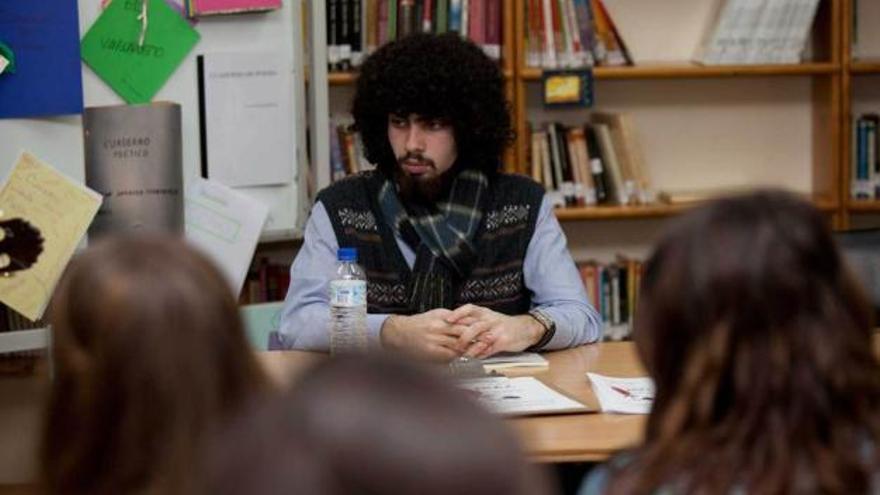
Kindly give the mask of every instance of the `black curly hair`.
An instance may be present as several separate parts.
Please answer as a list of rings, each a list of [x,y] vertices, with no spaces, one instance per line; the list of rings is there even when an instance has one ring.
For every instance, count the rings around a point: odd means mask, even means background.
[[[361,133],[366,159],[391,177],[397,162],[388,140],[388,118],[390,114],[406,115],[415,114],[430,119],[438,118],[449,122],[453,129],[458,153],[456,167],[477,168],[491,176],[500,169],[502,152],[513,138],[508,103],[503,92],[503,77],[497,64],[473,43],[454,33],[437,35],[417,34],[386,44],[365,60],[358,79],[352,109],[354,120],[353,129]]]

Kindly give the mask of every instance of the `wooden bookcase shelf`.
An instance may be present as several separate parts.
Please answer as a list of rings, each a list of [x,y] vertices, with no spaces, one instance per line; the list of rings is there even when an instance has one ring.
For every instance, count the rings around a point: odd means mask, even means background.
[[[343,86],[355,84],[358,74],[356,71],[345,72],[332,72],[328,73],[328,81],[331,86]],[[502,69],[502,73],[506,81],[509,81],[513,79],[513,70],[509,69]]]
[[[847,209],[852,212],[876,213],[880,212],[880,200],[851,200],[853,199],[847,201]]]
[[[880,59],[873,59],[871,60],[853,60],[850,64],[849,72],[856,74],[880,74]]]
[[[563,221],[606,220],[617,220],[659,218],[673,216],[704,203],[706,201],[689,201],[685,202],[627,206],[613,205],[606,205],[586,207],[570,207],[556,208],[554,212],[558,220]],[[814,197],[809,199],[821,211],[833,214],[839,209],[837,204],[832,198]],[[880,211],[880,200],[874,204],[876,211]]]
[[[701,78],[746,77],[827,75],[837,73],[840,69],[840,65],[831,63],[806,63],[794,65],[741,65],[719,66],[704,66],[693,64],[663,64],[620,67],[596,67],[593,72],[596,79],[676,79]],[[525,81],[539,81],[542,77],[542,69],[529,67],[520,69],[520,77]]]
[[[555,216],[561,221],[590,220],[607,220],[640,219],[672,216],[698,204],[698,202],[690,203],[665,204],[649,205],[625,206],[614,205],[587,207],[568,207],[555,209]]]

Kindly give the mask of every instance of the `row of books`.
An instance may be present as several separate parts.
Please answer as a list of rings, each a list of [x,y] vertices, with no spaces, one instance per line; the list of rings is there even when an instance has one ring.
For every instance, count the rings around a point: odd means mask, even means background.
[[[604,335],[604,340],[619,340],[630,337],[631,325],[639,297],[639,288],[641,284],[643,265],[641,261],[619,255],[616,261],[609,263],[603,263],[593,260],[578,263],[578,269],[587,292],[588,300],[602,318],[605,330]]]
[[[532,129],[529,145],[529,168],[531,177],[545,186],[557,206],[590,206],[600,204],[631,205],[653,203],[656,199],[645,172],[644,159],[632,118],[629,114],[617,113],[593,112],[589,123],[577,126],[566,126],[555,121]]]
[[[853,149],[852,178],[851,195],[853,199],[880,199],[880,140],[878,140],[878,127],[880,127],[880,114],[869,113],[861,115],[856,119],[854,128]]]
[[[253,265],[247,275],[239,299],[240,305],[261,303],[284,300],[286,296],[290,282],[290,268],[289,264],[272,263],[267,257],[260,257]]]
[[[372,169],[373,165],[368,162],[364,156],[360,134],[351,130],[349,124],[331,122],[329,135],[330,147],[330,171],[331,183],[348,175],[357,173],[364,170]]]
[[[328,66],[331,71],[349,70],[360,65],[363,57],[385,43],[416,32],[436,33],[455,32],[467,37],[482,47],[490,57],[500,60],[503,28],[502,11],[502,0],[326,0],[326,10],[328,57]]]
[[[526,11],[526,60],[528,66],[549,69],[586,67],[594,65],[620,66],[632,64],[632,60],[620,35],[602,0],[528,0],[525,5]]]
[[[697,58],[699,62],[709,65],[728,64],[766,64],[770,63],[789,64],[801,63],[808,42],[809,34],[818,8],[819,0],[727,0],[719,5],[712,28],[708,30]]]

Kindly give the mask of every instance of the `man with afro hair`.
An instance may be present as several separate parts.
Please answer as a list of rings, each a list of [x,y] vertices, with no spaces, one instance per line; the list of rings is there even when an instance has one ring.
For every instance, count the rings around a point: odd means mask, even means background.
[[[601,319],[588,303],[582,281],[568,251],[565,238],[540,185],[525,177],[500,173],[501,156],[513,135],[500,69],[479,47],[455,34],[436,35],[416,34],[382,46],[363,63],[353,103],[354,129],[361,134],[365,156],[377,169],[340,180],[320,192],[305,230],[305,241],[291,268],[291,281],[281,322],[281,337],[288,347],[311,350],[328,350],[329,291],[338,247],[356,247],[368,281],[367,334],[371,344],[442,362],[462,356],[483,358],[502,351],[559,349],[596,341],[601,335]]]

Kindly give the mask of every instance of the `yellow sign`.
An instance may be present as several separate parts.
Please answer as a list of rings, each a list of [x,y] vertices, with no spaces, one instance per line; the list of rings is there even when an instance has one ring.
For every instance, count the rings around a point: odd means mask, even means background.
[[[28,152],[23,152],[19,157],[5,185],[0,190],[0,208],[4,219],[21,218],[29,222],[39,230],[44,240],[42,252],[33,266],[8,277],[0,277],[0,301],[31,320],[36,320],[42,316],[63,271],[99,208],[102,200],[101,195],[66,177]]]

